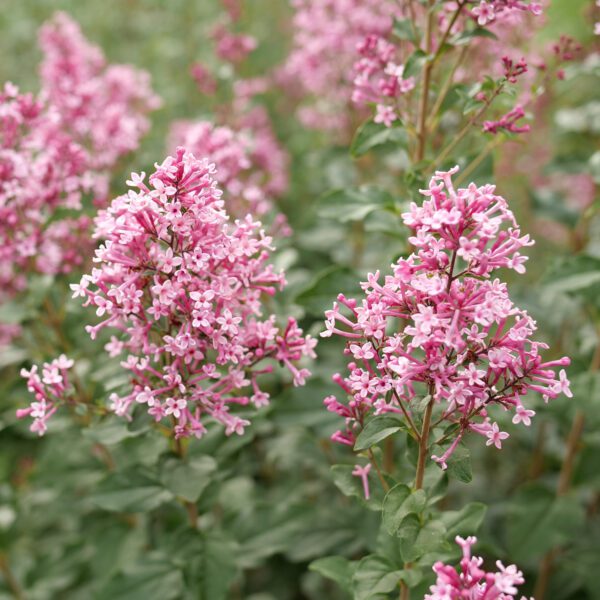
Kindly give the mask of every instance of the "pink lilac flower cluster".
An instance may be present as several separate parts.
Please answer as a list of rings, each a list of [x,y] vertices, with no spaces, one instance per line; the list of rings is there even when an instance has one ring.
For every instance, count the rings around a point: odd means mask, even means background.
[[[34,418],[29,430],[41,436],[47,431],[47,421],[66,400],[67,396],[72,390],[67,371],[73,366],[74,362],[63,354],[49,363],[43,363],[41,375],[36,364],[30,370],[22,369],[21,376],[27,380],[27,390],[33,394],[35,399],[28,408],[17,410],[16,414],[19,419],[27,417]]]
[[[218,85],[216,79],[207,66],[198,62],[193,64],[190,70],[190,74],[196,83],[198,89],[203,95],[212,96],[216,93]]]
[[[530,124],[518,125],[516,122],[525,117],[525,113],[522,106],[517,105],[499,119],[495,121],[485,121],[483,124],[483,131],[487,133],[496,134],[501,130],[513,133],[525,133],[530,131]]]
[[[404,65],[398,63],[396,46],[382,37],[369,35],[357,46],[361,58],[355,65],[354,91],[351,99],[358,105],[374,104],[376,108],[375,122],[384,124],[389,128],[399,117],[398,101],[400,97],[409,92],[415,87],[415,80],[413,76],[404,78]]]
[[[483,569],[483,558],[471,555],[471,548],[477,541],[477,537],[471,536],[464,539],[457,535],[456,542],[461,548],[463,556],[460,562],[460,570],[439,561],[432,567],[437,577],[436,583],[430,587],[430,593],[425,595],[424,600],[457,600],[461,599],[480,600],[514,600],[519,592],[518,588],[524,583],[523,573],[514,565],[504,566],[501,561],[496,561],[497,572],[489,572]],[[522,596],[520,600],[528,600]]]
[[[225,26],[221,24],[215,27],[212,33],[213,38],[216,44],[215,50],[218,57],[223,60],[236,64],[242,62],[257,46],[257,40],[250,35],[233,33]]]
[[[209,156],[216,166],[216,176],[220,187],[225,191],[227,200],[226,209],[232,216],[243,217],[249,213],[259,217],[274,211],[273,198],[282,191],[277,171],[268,170],[270,165],[262,160],[263,148],[255,143],[264,142],[264,138],[253,139],[251,130],[235,131],[229,127],[215,125],[208,121],[188,122],[175,122],[171,134],[171,147],[183,146],[197,156]]]
[[[91,254],[92,243],[90,236],[91,219],[82,212],[85,199],[101,205],[107,200],[108,171],[122,154],[137,147],[140,137],[148,127],[147,112],[158,105],[158,99],[150,92],[148,74],[123,65],[107,66],[100,50],[86,41],[77,25],[66,14],[60,13],[41,29],[40,42],[44,57],[41,69],[42,89],[39,98],[20,93],[14,85],[6,84],[0,96],[0,302],[25,288],[28,274],[35,272],[47,274],[67,273],[82,265],[85,256]],[[10,328],[3,327],[3,341],[9,338]]]
[[[205,431],[204,419],[208,417],[224,425],[227,434],[242,433],[250,421],[229,411],[233,406],[263,406],[269,403],[269,395],[259,387],[258,377],[273,370],[272,362],[278,362],[291,372],[294,385],[302,385],[309,372],[295,364],[303,356],[314,357],[315,340],[304,336],[293,317],[280,330],[273,315],[262,318],[262,295],[273,295],[286,281],[268,262],[272,242],[250,216],[232,223],[227,216],[214,175],[214,164],[197,159],[183,148],[178,148],[175,156],[168,157],[145,182],[145,175],[131,174],[130,192],[117,198],[97,218],[95,236],[106,239],[96,252],[98,267],[72,287],[75,296],[85,297],[85,306],[92,305],[103,321],[86,329],[94,339],[104,327],[118,332],[105,347],[112,357],[125,353],[121,366],[131,373],[131,385],[123,395],[111,394],[112,409],[119,415],[128,415],[134,405],[143,404],[156,421],[170,420],[176,436],[201,436]]]
[[[357,46],[367,35],[384,36],[391,30],[392,18],[399,10],[395,3],[384,0],[292,0],[295,12],[293,20],[293,48],[279,74],[287,92],[293,91],[301,100],[298,115],[303,124],[314,129],[341,130],[350,125],[349,102],[352,92],[354,76],[352,72]]]
[[[113,166],[120,156],[137,148],[141,138],[149,128],[148,113],[160,106],[160,99],[151,91],[149,74],[127,65],[107,65],[101,50],[88,42],[81,32],[79,25],[64,13],[59,13],[40,30],[40,44],[44,57],[41,66],[41,79],[44,92],[59,115],[62,128],[89,151],[88,160],[92,168],[101,169]]]
[[[525,407],[522,400],[529,391],[540,392],[546,401],[563,393],[570,397],[569,383],[564,370],[557,374],[555,368],[569,365],[569,358],[544,362],[539,352],[548,346],[530,339],[537,326],[530,316],[511,302],[506,285],[492,275],[498,268],[508,268],[523,274],[526,259],[519,251],[533,243],[527,235],[522,235],[506,201],[496,194],[494,185],[454,189],[451,178],[457,171],[456,167],[448,172],[436,172],[427,189],[420,192],[426,199],[421,206],[412,203],[409,211],[402,215],[405,225],[415,232],[409,239],[416,252],[392,265],[393,273],[382,279],[380,273],[370,274],[362,286],[366,297],[360,302],[340,294],[332,310],[326,312],[326,330],[321,336],[337,335],[347,339],[345,353],[350,357],[348,377],[335,374],[334,380],[349,398],[349,402],[340,402],[332,395],[325,399],[325,407],[345,418],[347,428],[332,435],[334,440],[351,446],[370,415],[390,412],[402,414],[408,421],[421,398],[429,394],[437,408],[437,423],[454,425],[448,434],[454,439],[442,457],[433,457],[443,468],[464,435],[470,430],[487,438],[486,444],[499,447],[508,436],[491,417],[489,411],[494,406],[513,413],[513,423],[530,424],[534,411]]]
[[[533,2],[525,3],[518,0],[481,0],[478,5],[471,9],[471,15],[476,19],[479,26],[485,26],[494,21],[500,15],[509,11],[521,11],[528,12],[536,16],[542,14],[542,4],[538,2]]]
[[[33,271],[48,274],[65,273],[82,263],[80,242],[86,237],[81,232],[88,232],[91,220],[80,213],[82,195],[103,193],[106,187],[87,168],[86,152],[58,127],[55,110],[30,94],[20,94],[16,86],[7,83],[0,94],[0,301],[3,301],[26,288],[27,274]],[[64,213],[60,219],[52,219],[60,210]]]
[[[528,67],[527,63],[523,57],[519,61],[515,61],[507,56],[502,56],[502,62],[504,69],[504,76],[508,82],[513,83],[513,84],[517,82],[518,78],[528,71]]]

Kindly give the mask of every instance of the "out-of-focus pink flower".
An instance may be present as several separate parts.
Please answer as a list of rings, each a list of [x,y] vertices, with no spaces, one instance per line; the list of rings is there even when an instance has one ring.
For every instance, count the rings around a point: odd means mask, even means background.
[[[68,132],[79,143],[89,151],[89,163],[92,168],[105,168],[113,166],[120,156],[137,148],[140,140],[149,127],[148,113],[160,106],[160,99],[151,91],[149,74],[128,65],[107,65],[101,50],[86,40],[77,23],[64,13],[58,13],[41,28],[39,38],[43,56],[40,72],[43,89],[53,107],[55,107],[63,130]]]
[[[358,49],[361,59],[355,63],[354,68],[356,75],[354,81],[354,88],[351,99],[358,105],[374,104],[376,108],[375,122],[382,123],[389,127],[399,118],[398,109],[398,101],[401,96],[411,91],[416,86],[414,77],[404,78],[404,65],[396,63],[396,47],[381,37],[370,35],[359,44]]]
[[[257,42],[255,38],[249,35],[241,34],[235,34],[231,32],[224,25],[219,25],[213,31],[213,37],[216,43],[216,52],[218,57],[224,60],[234,63],[238,63],[244,60],[257,46]]]
[[[159,105],[158,98],[150,91],[148,74],[124,65],[107,65],[100,49],[88,43],[77,24],[64,13],[59,13],[40,29],[40,44],[43,54],[41,69],[42,92],[38,98],[20,93],[15,86],[7,83],[0,95],[0,300],[25,288],[28,274],[34,272],[49,274],[67,273],[81,266],[93,243],[90,239],[91,219],[81,212],[85,202],[101,204],[107,199],[108,171],[124,153],[137,148],[141,136],[149,127],[148,112]]]
[[[513,133],[524,133],[530,131],[530,127],[528,124],[522,125],[517,125],[516,122],[526,116],[523,109],[519,104],[496,121],[485,121],[483,125],[483,131],[488,133],[497,134],[501,129]]]
[[[190,70],[190,74],[195,81],[200,92],[207,95],[211,96],[215,94],[217,89],[217,81],[211,73],[208,68],[200,63],[195,63]]]
[[[346,128],[349,121],[349,103],[353,86],[353,65],[356,60],[356,46],[368,35],[386,35],[391,29],[393,15],[399,13],[395,3],[379,0],[294,0],[293,48],[279,74],[286,93],[292,93],[303,99],[299,112],[299,118],[307,127],[329,130]]]

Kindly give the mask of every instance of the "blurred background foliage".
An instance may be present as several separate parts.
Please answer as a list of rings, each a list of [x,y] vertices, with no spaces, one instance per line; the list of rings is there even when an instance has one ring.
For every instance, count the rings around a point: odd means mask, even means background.
[[[21,365],[50,358],[60,348],[78,358],[79,376],[91,384],[95,398],[104,398],[118,382],[119,366],[97,356],[99,346],[81,332],[88,317],[69,299],[66,282],[40,278],[26,304],[10,307],[11,319],[32,321],[21,346],[2,353],[0,387],[0,598],[134,600],[205,599],[284,600],[349,598],[338,586],[307,565],[328,554],[357,558],[381,545],[378,514],[365,507],[358,492],[330,473],[331,464],[353,462],[351,454],[328,441],[338,419],[323,409],[322,399],[334,391],[329,377],[343,364],[340,347],[330,340],[320,344],[313,377],[303,389],[274,384],[272,406],[262,410],[244,438],[226,438],[216,429],[191,446],[186,462],[175,466],[169,440],[151,433],[147,422],[58,414],[47,438],[38,439],[13,417],[15,408],[24,404],[27,391],[17,375]],[[523,229],[536,239],[525,280],[511,282],[516,302],[531,312],[555,355],[571,354],[575,398],[545,406],[540,399],[533,403],[538,416],[530,429],[511,430],[511,441],[500,454],[473,443],[468,474],[451,481],[444,507],[457,510],[469,499],[490,505],[481,534],[483,552],[520,565],[532,586],[545,555],[559,547],[551,582],[550,600],[600,599],[595,566],[600,565],[600,379],[592,364],[597,352],[600,303],[597,203],[582,207],[573,196],[574,186],[556,185],[557,180],[592,173],[597,185],[600,179],[598,142],[600,65],[597,54],[568,66],[565,80],[556,82],[548,100],[537,110],[532,135],[500,147],[472,175],[477,182],[495,181],[517,214]],[[340,291],[353,294],[369,268],[384,268],[406,249],[405,233],[395,215],[409,198],[398,194],[397,176],[385,167],[398,159],[385,147],[357,160],[325,134],[303,130],[276,96],[267,98],[279,138],[291,154],[291,190],[281,203],[295,231],[292,240],[281,243],[277,261],[287,268],[290,283],[277,312],[299,315],[307,331],[320,332],[323,312]],[[37,90],[39,55],[35,39],[38,28],[55,10],[66,10],[112,62],[127,62],[148,70],[164,105],[152,118],[152,128],[138,152],[128,157],[114,177],[113,189],[120,194],[128,172],[147,170],[165,154],[168,126],[177,119],[210,115],[210,102],[202,98],[188,72],[195,61],[211,63],[212,42],[206,38],[221,10],[216,0],[4,0],[0,14],[0,81],[11,80],[25,90]],[[285,0],[248,0],[239,29],[257,36],[260,47],[243,66],[243,75],[259,75],[280,62],[288,50],[290,8]],[[586,45],[593,43],[588,0],[554,0],[532,46],[542,48],[564,33]],[[586,429],[579,443],[570,489],[558,499],[555,492],[570,428],[578,409],[586,413]],[[42,314],[41,307],[49,299],[65,319],[64,341]],[[192,531],[177,496],[198,503],[200,532]],[[399,463],[407,450],[396,440]]]

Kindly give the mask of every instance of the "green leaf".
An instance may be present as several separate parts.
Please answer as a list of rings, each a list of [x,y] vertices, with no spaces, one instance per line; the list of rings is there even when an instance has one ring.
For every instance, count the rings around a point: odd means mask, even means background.
[[[335,465],[331,467],[331,471],[333,482],[344,495],[358,498],[363,505],[372,510],[380,510],[382,504],[381,485],[371,485],[371,498],[367,501],[364,496],[364,492],[361,480],[359,477],[352,475],[354,467],[350,465]]]
[[[14,301],[2,302],[0,305],[0,322],[4,324],[18,324],[29,318],[34,314],[24,303],[13,300]]]
[[[28,358],[28,353],[24,349],[16,348],[12,346],[4,346],[0,355],[0,368],[4,368],[13,364],[20,363]]]
[[[347,267],[337,266],[332,266],[318,273],[306,287],[296,296],[295,300],[307,310],[312,315],[322,318],[323,311],[331,307],[333,302],[341,291],[348,294],[358,292],[360,288],[358,284],[359,278],[354,270]]]
[[[579,296],[588,301],[593,302],[596,306],[600,305],[598,301],[600,297],[600,258],[584,255],[564,257],[557,262],[546,277],[545,289],[552,293],[561,293]]]
[[[344,189],[331,191],[320,198],[318,208],[318,213],[321,217],[334,219],[339,222],[362,221],[371,213],[378,210],[395,211],[394,198],[386,191],[374,186],[362,186],[357,189]]]
[[[375,555],[370,555],[360,560],[353,578],[355,600],[376,600],[387,598],[386,594],[397,588],[400,578],[402,574],[402,570],[396,568],[390,561],[383,557]]]
[[[359,451],[366,450],[384,439],[405,428],[404,423],[396,417],[391,415],[379,415],[368,421],[366,425],[357,437],[354,447],[354,451]]]
[[[186,561],[191,560],[191,569],[194,574],[193,579],[196,583],[197,595],[198,600],[226,600],[231,597],[229,593],[232,582],[238,571],[235,559],[239,552],[237,544],[219,532],[213,531],[201,534],[201,545],[200,552],[192,557],[183,557]]]
[[[95,596],[96,600],[173,600],[183,597],[184,587],[182,572],[171,564],[166,556],[161,561],[158,557],[153,559],[147,559],[143,563],[135,565],[116,576]]]
[[[523,561],[530,561],[541,556],[554,547],[579,538],[586,517],[582,505],[575,496],[568,495],[556,497],[554,492],[547,489],[540,484],[532,483],[524,486],[517,492],[509,506],[507,523],[509,552],[512,560],[516,562]]]
[[[469,450],[463,444],[459,444],[447,461],[447,468],[446,472],[450,478],[456,479],[464,483],[468,483],[472,481],[472,474],[470,454]],[[440,446],[434,446],[431,453],[439,456],[443,455],[445,449]]]
[[[445,549],[448,545],[446,541],[446,537],[447,533],[444,525],[441,521],[433,520],[426,523],[420,530],[414,545],[413,551],[418,558],[429,553],[434,553]]]
[[[419,518],[416,514],[412,513],[404,517],[397,530],[397,535],[400,540],[400,552],[405,563],[406,562],[410,562],[418,557],[414,550],[416,541],[421,527],[421,523]]]
[[[387,494],[384,500],[383,507],[383,523],[387,530],[392,535],[396,535],[404,518],[411,513],[420,514],[425,508],[427,499],[424,490],[417,490],[413,492],[409,487],[403,484],[398,484],[391,489]]]
[[[424,65],[427,59],[427,54],[421,50],[418,49],[410,55],[405,64],[403,75],[404,78],[408,78],[412,76],[416,76],[420,71]]]
[[[379,146],[390,145],[406,147],[408,140],[407,134],[401,123],[397,123],[392,127],[387,127],[383,124],[373,122],[369,120],[362,125],[357,131],[352,141],[350,148],[350,154],[356,158],[362,156],[374,148]]]
[[[128,427],[128,423],[123,418],[117,417],[110,417],[83,430],[82,435],[91,441],[105,445],[114,445],[128,438],[138,436],[142,432],[132,432]]]
[[[164,486],[176,496],[190,502],[196,502],[202,493],[212,481],[211,476],[216,470],[217,466],[216,462],[212,457],[206,456],[199,456],[183,462],[180,458],[173,457],[166,460],[162,466],[161,471],[161,480]]]
[[[352,578],[356,570],[356,564],[341,556],[330,556],[315,560],[309,564],[309,569],[313,571],[317,572],[326,578],[334,581],[346,592],[350,593],[352,588]]]
[[[446,529],[448,538],[452,539],[457,535],[466,536],[475,534],[483,521],[487,508],[483,503],[473,502],[466,505],[461,509],[457,511],[446,511],[442,513],[440,518]]]
[[[463,45],[468,43],[475,38],[485,38],[497,40],[498,38],[493,32],[485,28],[480,27],[476,27],[473,29],[465,30],[456,36],[450,39],[450,44],[455,45]]]
[[[173,499],[173,494],[168,490],[146,470],[133,467],[125,471],[109,474],[107,478],[99,485],[96,492],[91,497],[92,501],[99,507],[105,510],[123,512],[144,512],[152,510],[164,503]]]
[[[396,38],[413,42],[415,44],[419,43],[420,32],[415,27],[410,19],[402,19],[394,18],[392,33]]]

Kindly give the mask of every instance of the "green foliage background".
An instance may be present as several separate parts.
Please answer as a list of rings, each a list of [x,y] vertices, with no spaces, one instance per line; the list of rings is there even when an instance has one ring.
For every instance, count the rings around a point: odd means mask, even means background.
[[[284,600],[348,598],[353,577],[355,599],[387,598],[386,576],[397,568],[399,550],[393,528],[379,528],[383,495],[365,504],[357,479],[348,475],[355,460],[350,452],[327,441],[338,420],[322,407],[322,398],[335,391],[329,377],[343,364],[339,345],[329,341],[320,344],[313,378],[300,390],[274,383],[272,406],[262,411],[245,437],[226,438],[216,429],[191,446],[185,461],[176,460],[168,439],[156,435],[142,418],[127,422],[82,414],[57,416],[47,438],[37,440],[13,414],[28,398],[18,374],[20,366],[52,357],[62,342],[41,316],[44,301],[52,301],[66,321],[66,344],[78,360],[79,376],[91,385],[95,397],[104,398],[119,382],[120,368],[99,355],[100,344],[91,342],[82,331],[88,316],[68,299],[67,281],[40,278],[27,302],[1,307],[3,318],[30,323],[23,343],[0,356],[0,539],[0,598],[131,600],[205,599]],[[545,406],[540,398],[533,403],[538,416],[531,430],[512,428],[510,444],[500,453],[471,444],[471,456],[455,467],[449,481],[432,466],[427,477],[446,491],[445,510],[467,511],[457,520],[471,530],[483,520],[479,551],[519,565],[533,583],[542,557],[555,546],[563,548],[552,581],[551,600],[600,599],[594,567],[600,564],[600,378],[587,370],[598,339],[598,266],[582,252],[599,257],[597,222],[591,219],[589,244],[580,252],[544,237],[544,219],[573,226],[581,216],[567,210],[561,194],[539,194],[525,172],[505,167],[535,152],[534,141],[499,150],[472,175],[478,183],[494,179],[519,216],[523,229],[538,239],[525,280],[512,282],[516,302],[530,310],[557,354],[572,354],[575,398]],[[296,234],[280,248],[276,260],[288,269],[289,287],[276,311],[297,316],[311,333],[320,331],[322,314],[340,290],[351,295],[369,268],[386,266],[405,249],[405,233],[396,217],[409,195],[385,170],[386,148],[374,148],[375,159],[357,159],[322,134],[306,132],[281,109],[281,98],[268,98],[279,137],[291,153],[292,187],[283,204]],[[188,73],[193,61],[211,61],[211,44],[206,37],[219,11],[216,1],[157,0],[4,0],[0,14],[0,79],[16,82],[23,90],[37,90],[39,55],[35,40],[37,28],[56,10],[66,10],[80,23],[87,38],[101,46],[111,62],[128,62],[149,71],[163,103],[140,150],[125,160],[112,182],[115,192],[122,190],[125,173],[147,170],[164,155],[169,124],[176,119],[210,115],[210,104],[200,97]],[[545,118],[552,157],[545,167],[547,174],[598,172],[597,129],[577,127],[577,115],[595,113],[600,66],[570,65],[568,81],[558,84]],[[254,76],[279,62],[287,51],[290,7],[282,0],[249,0],[240,28],[256,35],[262,45],[245,68]],[[592,27],[586,17],[589,1],[555,0],[548,11],[548,22],[537,42],[540,46],[564,32],[590,44]],[[557,498],[555,490],[569,428],[578,407],[588,418],[569,493]],[[409,468],[411,450],[402,439],[395,439],[396,468]],[[191,530],[182,500],[197,504],[201,531]],[[389,499],[383,522],[389,525],[401,506],[398,489]],[[432,582],[427,572],[414,597]],[[490,505],[484,521],[480,511],[480,502]],[[469,159],[469,146],[454,161]],[[455,558],[453,548],[435,548]],[[358,242],[357,223],[365,223]],[[355,261],[357,243],[363,259]]]

